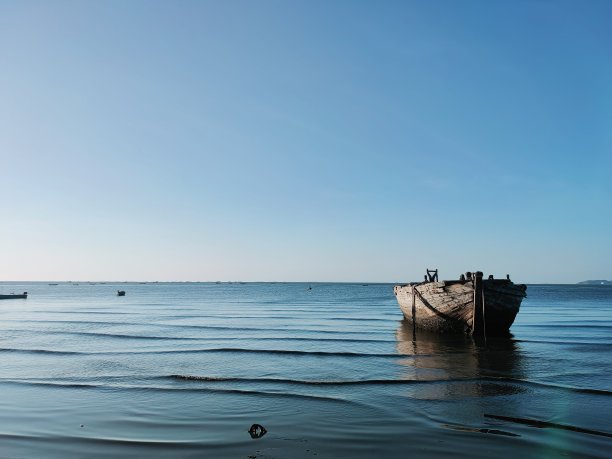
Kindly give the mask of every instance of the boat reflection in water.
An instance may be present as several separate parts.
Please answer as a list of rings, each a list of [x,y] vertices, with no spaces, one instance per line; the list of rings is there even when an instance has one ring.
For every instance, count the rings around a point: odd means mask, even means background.
[[[409,396],[420,399],[451,400],[474,396],[491,396],[515,394],[524,391],[518,380],[523,378],[523,369],[521,365],[521,351],[519,345],[511,337],[478,339],[462,334],[441,334],[412,329],[412,325],[403,319],[396,331],[397,352],[403,356],[398,362],[402,367],[400,378],[417,382],[431,382],[427,384],[415,384],[413,391]]]

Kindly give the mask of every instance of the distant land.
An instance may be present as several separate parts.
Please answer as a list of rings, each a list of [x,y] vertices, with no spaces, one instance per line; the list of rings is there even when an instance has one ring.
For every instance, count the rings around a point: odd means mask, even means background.
[[[578,284],[598,285],[612,285],[612,280],[585,280],[587,281],[578,282]]]

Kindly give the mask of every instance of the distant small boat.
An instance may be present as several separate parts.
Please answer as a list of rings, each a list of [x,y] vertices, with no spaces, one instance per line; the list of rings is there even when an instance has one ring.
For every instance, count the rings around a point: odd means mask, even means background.
[[[26,299],[28,294],[27,292],[23,292],[23,294],[16,294],[0,295],[0,300],[7,299]]]
[[[461,275],[460,280],[438,281],[438,270],[427,270],[424,282],[394,286],[394,293],[405,318],[415,328],[437,332],[464,332],[478,336],[507,334],[519,310],[521,302],[526,295],[526,285],[513,283],[507,274],[506,279],[495,279],[491,276],[485,280],[482,272],[469,272]]]
[[[60,284],[56,283],[50,283],[47,285],[52,286],[56,286]]]
[[[122,290],[118,290],[117,292],[117,296],[125,296],[125,294],[126,292]]]

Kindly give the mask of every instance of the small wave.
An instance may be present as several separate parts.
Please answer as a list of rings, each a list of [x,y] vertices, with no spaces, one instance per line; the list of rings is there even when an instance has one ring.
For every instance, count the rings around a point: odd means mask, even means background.
[[[508,377],[485,376],[480,379],[498,382],[504,382],[515,383],[558,389],[579,393],[591,394],[608,396],[612,396],[612,391],[601,389],[577,387],[551,383]]]
[[[63,334],[82,335],[89,336],[115,338],[120,339],[153,340],[171,341],[194,340],[202,340],[201,338],[185,337],[173,337],[155,336],[137,335],[123,334],[103,333],[81,332],[53,332],[56,333]]]
[[[391,358],[406,357],[402,355],[394,353],[368,353],[346,352],[322,351],[305,351],[277,349],[260,349],[238,348],[212,348],[210,349],[194,349],[178,350],[156,351],[128,352],[131,354],[176,354],[199,353],[251,353],[260,354],[283,355],[314,356],[347,357],[367,357]]]
[[[612,392],[603,389],[583,388],[533,381],[515,378],[503,377],[484,376],[479,378],[453,378],[421,380],[383,379],[347,380],[305,380],[278,378],[251,378],[204,376],[173,374],[173,375],[158,377],[164,379],[169,379],[191,381],[212,382],[263,383],[290,384],[301,385],[332,386],[373,385],[405,385],[443,383],[479,383],[485,381],[500,383],[525,384],[564,390],[575,392],[608,396],[612,396]]]
[[[319,343],[323,342],[330,343],[356,343],[354,344],[363,343],[397,343],[397,340],[389,339],[385,339],[367,338],[363,339],[349,338],[320,338],[298,337],[248,337],[246,338],[243,337],[239,338],[231,338],[229,339],[244,340],[256,340],[258,341],[263,340],[286,341],[315,342]]]
[[[53,330],[53,331],[46,330],[44,334],[70,335],[79,336],[102,337],[106,338],[129,339],[158,340],[170,341],[193,340],[209,340],[210,338],[179,337],[150,336],[146,335],[136,335],[126,334],[110,333],[88,332],[62,331]],[[10,330],[8,331],[27,332],[36,332],[32,330]]]
[[[61,351],[38,349],[0,348],[0,353],[5,352],[40,354],[71,355],[88,355],[92,356],[99,355],[153,355],[182,354],[215,353],[239,353],[260,354],[283,355],[316,356],[345,357],[367,357],[392,358],[403,357],[399,354],[371,353],[341,352],[315,351],[310,351],[263,349],[233,348],[184,349],[168,350],[134,351],[111,351],[91,352],[69,351]]]
[[[139,335],[112,333],[67,331],[59,330],[44,330],[45,334],[67,335],[101,337],[106,338],[156,340],[181,341],[200,341],[204,342],[209,341],[275,341],[284,342],[286,341],[328,343],[352,343],[356,344],[363,343],[396,343],[396,340],[390,339],[378,339],[374,338],[370,339],[345,338],[317,338],[303,337],[281,336],[276,337],[270,336],[259,337],[259,336],[244,336],[237,337],[233,336],[227,337],[191,337]],[[36,330],[11,328],[12,329],[4,329],[5,332],[28,333],[39,333]]]
[[[363,405],[362,403],[344,398],[309,394],[304,394],[289,392],[275,392],[260,390],[250,390],[230,388],[193,387],[187,388],[183,387],[179,388],[174,387],[110,384],[58,383],[50,381],[17,380],[1,380],[0,384],[7,384],[21,386],[29,386],[46,387],[58,389],[91,389],[115,391],[118,390],[135,391],[156,392],[204,393],[223,394],[235,394],[251,396],[260,396],[278,398],[297,398],[350,404],[355,405]]]
[[[82,325],[104,325],[137,326],[148,325],[136,322],[124,322],[102,321],[91,321],[69,320],[53,320],[31,319],[3,319],[4,322],[31,323],[53,324]]]
[[[527,425],[540,428],[552,428],[571,431],[593,435],[602,436],[612,438],[612,433],[590,429],[580,427],[572,425],[564,424],[541,420],[512,417],[485,413],[483,417],[504,421]]]
[[[61,311],[45,310],[31,310],[27,312],[33,313],[48,314],[50,315],[55,314],[66,314],[74,316],[75,314],[79,314],[108,315],[142,315],[142,313],[135,312],[103,311],[76,310]]]
[[[70,382],[56,382],[40,380],[32,380],[10,379],[3,379],[0,381],[2,384],[23,385],[28,385],[50,387],[59,388],[76,389],[74,388],[83,389],[96,389],[104,387],[103,385],[97,384],[80,383]]]
[[[97,448],[110,445],[129,447],[148,447],[155,448],[155,452],[159,452],[159,448],[171,448],[170,452],[174,452],[178,449],[188,449],[201,450],[202,446],[200,443],[181,440],[157,440],[127,439],[80,435],[76,436],[61,436],[55,435],[51,436],[28,434],[21,434],[0,432],[0,441],[17,440],[22,442],[26,441],[26,444],[45,443],[51,442],[62,445],[70,445],[77,451],[82,451],[88,448]],[[16,457],[22,457],[21,455]]]
[[[350,380],[304,380],[280,378],[255,378],[223,377],[188,375],[173,374],[175,375],[162,376],[158,378],[165,379],[218,383],[225,382],[250,383],[265,383],[314,386],[344,386],[367,385],[407,385],[441,383],[464,382],[475,381],[468,379],[442,379],[420,380],[382,379]]]
[[[486,428],[477,428],[465,426],[449,424],[441,424],[442,427],[453,430],[465,432],[481,433],[498,435],[514,437],[520,437],[520,435],[502,430]]]
[[[555,340],[528,339],[527,339],[516,339],[513,341],[529,343],[546,344],[565,345],[570,346],[585,346],[608,347],[612,347],[612,343],[608,342],[579,341]]]
[[[85,321],[22,319],[5,319],[6,322],[29,323],[58,324],[94,326],[132,326],[141,327],[146,326],[158,328],[173,329],[180,329],[184,330],[188,329],[201,330],[229,330],[242,333],[254,331],[275,332],[310,333],[318,335],[326,334],[357,335],[382,333],[385,329],[374,329],[370,328],[363,331],[313,329],[294,327],[246,327],[240,326],[238,327],[215,325],[173,324],[169,323],[147,323],[127,322],[105,321]]]
[[[323,318],[323,320],[338,321],[347,321],[368,322],[397,322],[396,317],[390,318],[374,318],[352,317],[330,317],[328,318]]]
[[[266,319],[279,320],[289,320],[294,321],[296,318],[301,316],[309,318],[312,312],[304,309],[303,314],[299,314],[299,311],[291,311],[295,313],[291,315],[271,314],[259,314],[255,313],[246,315],[244,314],[200,314],[178,315],[169,315],[165,317],[175,320],[186,319],[221,319],[225,320],[230,319],[235,319],[251,321],[255,319],[258,320]],[[385,318],[377,317],[346,317],[330,316],[328,317],[319,315],[318,319],[322,321],[336,321],[381,322],[396,322],[396,317]]]
[[[532,328],[548,328],[555,329],[564,328],[579,329],[583,328],[592,329],[611,329],[612,325],[608,324],[594,324],[590,323],[586,324],[574,323],[552,323],[548,324],[525,324],[521,327]]]
[[[161,380],[190,381],[208,383],[253,383],[258,384],[262,383],[307,386],[344,386],[389,385],[413,385],[481,383],[485,381],[496,383],[507,383],[519,385],[529,385],[580,393],[605,396],[612,396],[612,391],[601,389],[575,387],[521,379],[517,378],[484,376],[479,378],[450,378],[421,380],[399,379],[332,380],[307,380],[284,378],[252,378],[171,374],[170,375],[154,376],[147,376],[142,380]],[[89,388],[111,388],[134,389],[167,389],[147,386],[118,385],[114,384],[109,385],[100,383],[100,378],[94,378],[95,384],[91,383],[75,382],[70,378],[58,379],[51,381],[43,379],[19,379],[1,378],[0,383],[8,383],[42,385],[56,387]],[[126,377],[109,377],[111,381],[124,381]],[[255,393],[256,391],[245,391]]]
[[[73,351],[60,351],[41,349],[31,349],[9,348],[0,348],[0,353],[14,353],[37,354],[42,354],[65,355],[85,355],[88,353]]]
[[[320,334],[330,334],[357,335],[367,333],[372,333],[385,331],[382,329],[376,329],[378,330],[368,329],[367,331],[335,330],[314,329],[286,327],[235,327],[229,326],[181,324],[156,323],[151,325],[181,329],[214,330],[230,330],[242,332],[249,331],[285,332],[289,331],[294,333],[296,332],[300,332]]]

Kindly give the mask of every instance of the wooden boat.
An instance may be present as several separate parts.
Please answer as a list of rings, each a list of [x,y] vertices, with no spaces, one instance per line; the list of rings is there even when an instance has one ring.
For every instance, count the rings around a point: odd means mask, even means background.
[[[118,290],[117,292],[117,296],[125,296],[125,291],[121,290]]]
[[[424,282],[396,285],[393,290],[405,318],[415,328],[438,332],[462,332],[474,335],[500,335],[507,334],[519,310],[522,300],[526,295],[526,285],[513,283],[507,275],[505,279],[495,279],[491,276],[485,280],[481,271],[462,274],[459,280],[445,281],[438,281],[438,270],[427,270]]]
[[[23,292],[22,294],[16,294],[0,295],[0,300],[7,299],[26,299],[28,294],[27,292]]]

